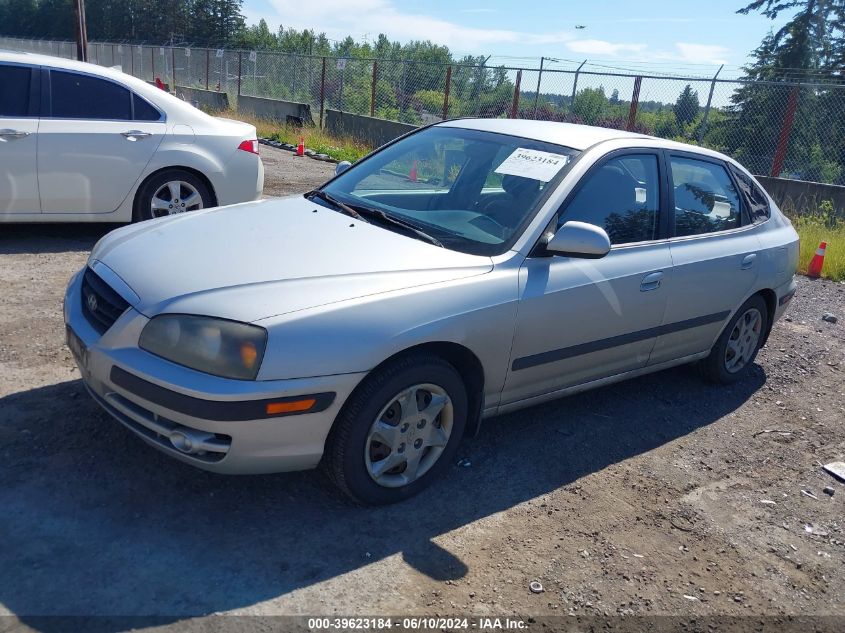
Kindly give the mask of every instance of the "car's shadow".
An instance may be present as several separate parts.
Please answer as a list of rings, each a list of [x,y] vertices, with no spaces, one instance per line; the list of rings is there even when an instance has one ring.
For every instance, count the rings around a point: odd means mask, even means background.
[[[253,605],[356,569],[398,552],[409,565],[435,579],[459,579],[467,573],[469,563],[435,544],[433,538],[571,483],[588,474],[650,450],[722,418],[745,403],[765,382],[764,371],[756,365],[750,375],[731,388],[703,384],[691,370],[679,369],[637,379],[486,421],[478,438],[465,441],[457,457],[470,460],[470,467],[454,465],[433,487],[411,500],[391,507],[365,508],[349,506],[325,491],[314,472],[248,477],[227,477],[206,473],[175,461],[148,447],[97,408],[76,380],[0,398],[0,438],[3,448],[0,464],[0,603],[35,628],[50,628],[49,622],[32,616],[53,614],[162,616],[171,621]],[[125,628],[116,620],[98,623],[101,629]]]
[[[73,224],[23,224],[5,223],[0,226],[0,255],[13,254],[31,254],[90,251],[98,240],[108,232],[123,225],[111,223]]]

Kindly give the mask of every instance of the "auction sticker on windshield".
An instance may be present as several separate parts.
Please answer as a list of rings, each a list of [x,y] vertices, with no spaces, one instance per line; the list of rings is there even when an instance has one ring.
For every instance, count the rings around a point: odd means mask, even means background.
[[[503,175],[510,175],[523,177],[545,182],[551,181],[554,177],[569,161],[569,156],[536,150],[522,148],[518,148],[495,169],[495,173]]]

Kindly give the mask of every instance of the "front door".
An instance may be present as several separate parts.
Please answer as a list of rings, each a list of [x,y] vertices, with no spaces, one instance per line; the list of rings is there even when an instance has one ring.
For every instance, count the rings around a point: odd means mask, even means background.
[[[42,213],[110,213],[119,207],[145,168],[164,136],[166,125],[163,121],[132,120],[136,96],[125,87],[107,79],[68,71],[50,70],[49,117],[43,117],[39,131],[38,167]]]
[[[572,220],[592,223],[606,230],[613,246],[610,253],[602,259],[584,259],[556,256],[531,256],[526,259],[520,272],[520,300],[510,366],[502,400],[505,404],[639,368],[646,365],[662,323],[669,293],[674,282],[668,241],[663,236],[661,182],[659,152],[641,151],[611,156],[588,172],[559,212],[557,226]]]
[[[0,214],[40,213],[36,159],[38,123],[37,69],[30,66],[0,63]]]

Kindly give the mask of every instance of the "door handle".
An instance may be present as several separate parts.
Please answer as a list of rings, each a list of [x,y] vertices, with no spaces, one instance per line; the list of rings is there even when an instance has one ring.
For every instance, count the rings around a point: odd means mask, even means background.
[[[753,265],[756,259],[756,253],[752,253],[745,256],[741,263],[741,269],[743,270],[750,269]]]
[[[642,292],[653,290],[659,288],[661,281],[665,274],[661,271],[657,271],[645,275],[642,279],[640,288]]]
[[[0,132],[0,137],[7,138],[23,138],[30,135],[32,133],[25,131],[21,131],[10,129],[2,129]]]
[[[129,130],[121,133],[127,140],[133,142],[139,139],[143,139],[152,135],[151,133],[145,132],[138,130]]]

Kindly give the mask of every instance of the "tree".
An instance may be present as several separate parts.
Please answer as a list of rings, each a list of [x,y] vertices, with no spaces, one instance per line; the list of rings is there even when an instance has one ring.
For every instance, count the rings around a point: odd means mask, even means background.
[[[596,123],[598,119],[604,115],[608,101],[605,94],[604,88],[600,86],[599,88],[585,88],[578,92],[573,103],[572,112],[584,122],[589,125]]]
[[[698,115],[700,107],[698,93],[697,91],[693,91],[690,84],[687,84],[676,101],[674,108],[675,117],[679,125],[683,127],[692,123]]]

